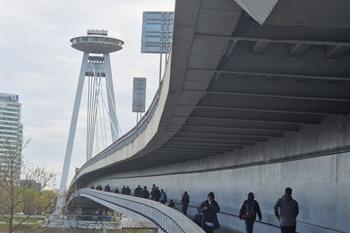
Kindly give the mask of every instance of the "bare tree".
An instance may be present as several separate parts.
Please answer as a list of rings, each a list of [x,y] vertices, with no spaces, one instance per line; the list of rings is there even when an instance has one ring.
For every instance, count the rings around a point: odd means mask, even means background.
[[[18,140],[16,144],[12,143],[5,143],[4,147],[6,151],[4,156],[2,156],[0,163],[0,215],[7,225],[9,233],[15,232],[17,230],[35,213],[35,209],[33,208],[27,212],[26,216],[15,222],[15,213],[19,212],[23,212],[24,205],[30,200],[32,204],[38,201],[43,193],[41,191],[53,183],[55,179],[55,174],[38,167],[32,168],[25,167],[23,163],[22,150],[28,145],[29,141],[27,141],[23,146],[21,140]],[[33,183],[40,184],[40,190],[35,191],[32,187],[20,184],[20,178],[21,172],[25,179]]]

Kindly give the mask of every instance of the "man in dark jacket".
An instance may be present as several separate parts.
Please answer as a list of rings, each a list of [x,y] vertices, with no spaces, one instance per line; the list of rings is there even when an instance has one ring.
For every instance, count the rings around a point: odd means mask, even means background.
[[[125,185],[124,184],[121,190],[121,194],[127,195],[125,194],[127,194],[127,190]]]
[[[285,189],[285,193],[276,203],[274,207],[275,214],[280,223],[282,233],[295,233],[296,231],[296,219],[299,213],[299,209],[298,202],[293,199],[292,196],[292,189],[288,187],[288,188]]]
[[[140,185],[138,185],[136,189],[134,191],[134,196],[137,197],[141,197],[141,195],[142,189]]]
[[[109,192],[111,191],[111,189],[108,183],[104,188],[104,191]]]
[[[161,190],[161,194],[160,201],[163,205],[164,204],[167,202],[167,196],[166,192],[162,189]]]
[[[249,194],[248,192],[248,196],[247,200],[245,200],[240,210],[240,211],[239,215],[240,219],[244,219],[246,227],[246,232],[249,233],[253,233],[253,226],[257,216],[258,214],[259,220],[260,222],[262,218],[262,216],[259,204],[258,203],[255,199],[254,201],[254,195],[251,191]]]
[[[207,200],[201,203],[199,210],[202,214],[202,227],[205,231],[207,233],[213,233],[216,228],[217,230],[220,226],[218,221],[217,214],[220,210],[220,208],[218,204],[215,200],[215,196],[213,192],[210,192],[207,197]]]
[[[131,190],[129,186],[127,186],[126,189],[126,195],[131,195]]]
[[[155,184],[153,184],[150,192],[150,196],[151,200],[156,200],[156,188]]]
[[[187,191],[185,191],[182,197],[181,203],[182,205],[182,211],[186,216],[187,214],[187,212],[188,206],[190,202],[190,197]]]
[[[148,191],[146,186],[144,186],[144,188],[141,193],[141,197],[147,199],[149,199],[150,193],[149,195],[149,191]]]

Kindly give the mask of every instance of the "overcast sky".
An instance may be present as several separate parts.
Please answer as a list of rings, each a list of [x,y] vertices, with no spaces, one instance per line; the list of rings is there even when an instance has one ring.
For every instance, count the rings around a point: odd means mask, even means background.
[[[32,140],[24,151],[24,160],[31,165],[39,166],[58,173],[58,182],[60,178],[68,132],[80,67],[82,53],[71,48],[69,39],[76,36],[85,35],[88,28],[108,29],[109,35],[125,41],[125,46],[121,51],[111,55],[113,76],[117,105],[117,113],[122,133],[126,132],[135,125],[135,114],[131,112],[132,88],[132,77],[147,77],[147,104],[151,101],[158,85],[158,72],[159,56],[140,53],[142,11],[174,11],[174,0],[102,0],[98,1],[86,0],[34,0],[0,0],[0,7],[0,50],[0,92],[19,94],[22,105],[22,120],[24,128],[24,137]],[[74,167],[79,167],[85,162],[86,123],[84,114],[80,114],[69,178],[72,178]],[[82,101],[82,110],[87,109]]]

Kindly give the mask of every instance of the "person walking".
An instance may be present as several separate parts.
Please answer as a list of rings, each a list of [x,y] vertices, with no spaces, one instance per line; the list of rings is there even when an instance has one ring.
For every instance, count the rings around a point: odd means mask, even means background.
[[[150,196],[151,200],[156,200],[156,188],[155,184],[153,184],[151,189]]]
[[[295,233],[296,231],[296,219],[299,213],[299,209],[298,202],[292,198],[292,189],[288,186],[285,190],[285,194],[279,199],[278,200],[274,206],[275,217],[276,216],[280,223],[281,231],[281,233]]]
[[[131,195],[131,190],[129,186],[127,186],[126,189],[126,195]]]
[[[213,192],[210,192],[207,197],[207,201],[202,202],[199,208],[199,213],[200,211],[202,216],[201,221],[201,225],[203,229],[206,233],[212,233],[217,229],[220,227],[219,222],[217,217],[217,213],[221,210],[218,204],[215,200],[215,196]]]
[[[254,195],[251,191],[250,193],[249,191],[247,200],[244,201],[242,205],[239,213],[239,217],[240,219],[244,219],[246,227],[246,233],[253,233],[253,226],[255,222],[257,215],[258,215],[260,221],[262,220],[262,216],[259,204],[258,203],[255,199],[254,201]]]
[[[182,207],[182,211],[186,216],[187,214],[187,212],[190,201],[190,197],[187,191],[186,190],[183,194],[181,201]]]
[[[107,184],[106,186],[105,184],[104,191],[109,192],[111,191],[109,184]]]
[[[155,193],[155,197],[154,200],[158,202],[159,202],[159,201],[161,197],[161,190],[160,192],[159,187],[156,187]]]
[[[141,195],[142,189],[140,185],[138,185],[136,189],[134,191],[134,196],[137,197],[141,197]]]
[[[146,186],[144,186],[144,188],[141,193],[141,197],[147,199],[149,199],[150,196],[149,191],[148,191]]]
[[[163,205],[164,204],[167,202],[167,196],[166,192],[162,189],[161,190],[161,194],[160,201]]]
[[[121,194],[127,195],[125,194],[127,194],[127,190],[125,185],[124,184],[121,190]]]

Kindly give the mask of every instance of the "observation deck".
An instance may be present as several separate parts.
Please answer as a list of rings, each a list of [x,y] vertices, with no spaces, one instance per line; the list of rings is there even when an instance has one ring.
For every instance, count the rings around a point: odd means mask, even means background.
[[[88,30],[87,35],[85,36],[75,37],[70,40],[71,43],[73,48],[83,52],[99,54],[105,54],[115,52],[121,50],[124,43],[123,41],[112,37],[108,37],[107,35],[107,31],[101,30]]]

